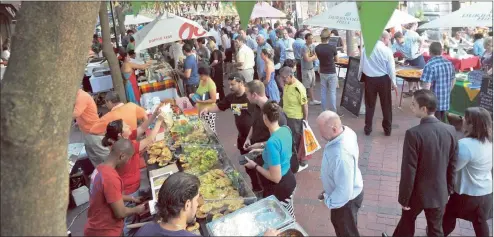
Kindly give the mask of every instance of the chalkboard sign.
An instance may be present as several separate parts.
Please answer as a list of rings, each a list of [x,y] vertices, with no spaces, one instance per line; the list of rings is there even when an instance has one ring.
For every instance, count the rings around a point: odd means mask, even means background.
[[[364,88],[363,83],[360,82],[359,77],[359,73],[360,59],[353,57],[349,57],[349,64],[347,70],[343,92],[342,94],[341,105],[343,107],[358,117],[360,113],[360,110]]]
[[[484,108],[489,111],[492,116],[493,112],[493,80],[492,76],[484,75],[482,78],[482,82],[480,92],[478,98],[478,106]]]

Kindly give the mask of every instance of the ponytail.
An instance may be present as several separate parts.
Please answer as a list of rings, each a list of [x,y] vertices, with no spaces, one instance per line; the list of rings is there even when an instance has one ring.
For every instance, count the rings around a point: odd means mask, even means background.
[[[106,131],[106,133],[103,139],[102,140],[102,144],[104,147],[108,147],[110,146],[119,139],[119,135],[123,132],[123,123],[122,119],[121,119],[110,122],[107,126]]]

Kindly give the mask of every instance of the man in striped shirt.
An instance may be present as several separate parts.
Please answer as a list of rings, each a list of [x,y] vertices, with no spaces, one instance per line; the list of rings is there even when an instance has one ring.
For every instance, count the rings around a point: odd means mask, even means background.
[[[455,69],[452,63],[446,59],[442,57],[442,45],[438,42],[433,42],[429,47],[429,51],[431,58],[425,66],[422,73],[421,80],[423,83],[423,88],[431,90],[436,96],[438,101],[438,106],[435,115],[439,120],[444,121],[446,112],[449,110],[450,104],[450,99],[451,91],[454,85],[455,81]]]

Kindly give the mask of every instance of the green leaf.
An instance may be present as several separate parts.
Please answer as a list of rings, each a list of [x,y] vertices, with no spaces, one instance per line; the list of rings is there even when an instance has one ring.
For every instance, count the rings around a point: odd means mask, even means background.
[[[235,4],[235,6],[239,15],[242,29],[246,30],[248,26],[248,23],[250,19],[253,9],[256,3],[256,1],[237,1]]]
[[[365,52],[367,57],[370,57],[375,45],[380,38],[383,31],[384,31],[385,27],[392,15],[398,4],[398,1],[374,2],[359,2],[357,3],[360,22],[362,31],[362,35],[365,46]]]

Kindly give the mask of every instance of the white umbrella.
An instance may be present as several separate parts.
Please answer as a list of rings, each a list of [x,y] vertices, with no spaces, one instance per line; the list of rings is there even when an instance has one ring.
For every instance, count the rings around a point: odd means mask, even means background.
[[[150,22],[154,20],[153,19],[142,15],[126,15],[125,18],[125,25],[137,25]]]
[[[259,2],[261,3],[256,3],[253,10],[251,15],[251,19],[260,18],[285,18],[286,14],[279,10],[273,7],[269,4],[266,2]]]
[[[480,2],[461,8],[456,11],[424,24],[419,27],[419,29],[441,28],[460,27],[492,27],[492,2]]]
[[[201,26],[197,22],[168,13],[164,13],[153,21],[148,24],[135,34],[133,36],[135,40],[135,51],[137,52],[141,50],[157,46],[163,44],[173,42],[180,40],[185,40],[209,36],[209,33]]]
[[[356,2],[343,2],[331,8],[326,11],[307,20],[303,22],[303,25],[329,27],[337,29],[346,30],[361,30],[360,22],[358,13],[357,4]],[[406,24],[414,22],[419,22],[420,20],[404,12],[398,11],[400,10],[395,10],[392,16],[388,22],[385,28],[388,29],[394,27],[398,25]]]

